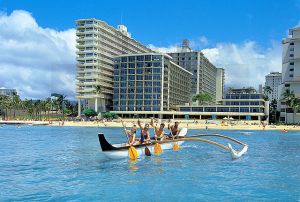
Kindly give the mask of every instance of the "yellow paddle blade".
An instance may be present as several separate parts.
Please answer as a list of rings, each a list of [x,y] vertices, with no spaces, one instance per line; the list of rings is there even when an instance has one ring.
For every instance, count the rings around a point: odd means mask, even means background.
[[[136,149],[132,146],[131,146],[128,151],[129,158],[133,160],[137,159],[138,157],[138,153]]]
[[[156,155],[160,155],[162,153],[162,149],[160,144],[158,143],[156,143],[154,147],[154,152]]]
[[[180,150],[180,147],[176,142],[173,146],[173,150],[176,151]]]

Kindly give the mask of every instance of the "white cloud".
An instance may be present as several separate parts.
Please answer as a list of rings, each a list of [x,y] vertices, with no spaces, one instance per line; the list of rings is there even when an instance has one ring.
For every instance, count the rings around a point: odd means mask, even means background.
[[[22,97],[31,98],[44,98],[50,96],[51,92],[63,93],[70,97],[74,97],[75,93],[75,76],[76,68],[75,41],[76,37],[75,30],[71,29],[64,31],[59,31],[47,28],[40,27],[29,12],[21,10],[15,10],[9,15],[5,13],[0,13],[0,86],[8,88],[16,88]]]
[[[271,47],[264,49],[260,48],[256,42],[252,41],[247,41],[240,44],[230,43],[219,43],[214,46],[216,47],[201,49],[204,54],[215,66],[225,68],[225,87],[235,87],[252,86],[258,88],[258,84],[264,84],[265,76],[272,71],[277,71],[281,72],[281,59],[282,55],[281,44],[282,43],[273,41]],[[207,37],[200,37],[196,40],[192,40],[190,44],[193,49],[197,50],[198,47],[201,50],[200,48],[209,44]],[[158,47],[152,46],[159,50],[167,50],[165,52],[176,51],[176,45],[172,45],[166,48],[162,47]]]
[[[159,47],[152,44],[149,44],[148,47],[154,51],[161,53],[165,53],[176,52],[178,49],[179,44],[172,45],[167,47]]]
[[[256,43],[252,41],[248,41],[241,44],[227,43],[223,43],[217,44],[215,48],[206,49],[202,50],[205,56],[214,64],[218,67],[222,67],[225,68],[225,83],[227,87],[235,87],[252,86],[257,88],[259,84],[264,84],[265,76],[272,71],[277,71],[281,72],[281,57],[282,53],[281,46],[280,42],[272,42],[272,47],[265,49],[261,49]]]

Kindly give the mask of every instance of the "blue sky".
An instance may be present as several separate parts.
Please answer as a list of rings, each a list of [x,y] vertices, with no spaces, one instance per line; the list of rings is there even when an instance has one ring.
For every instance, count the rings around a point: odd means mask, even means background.
[[[165,1],[155,0],[149,1],[127,0],[115,1],[79,0],[75,1],[67,0],[63,1],[47,0],[2,0],[0,5],[2,11],[10,13],[14,10],[19,9],[26,10],[32,14],[40,26],[61,30],[73,28],[75,19],[93,17],[104,20],[110,24],[115,26],[121,22],[121,15],[123,23],[127,25],[129,29],[138,40],[146,44],[154,44],[160,46],[164,46],[178,42],[183,38],[195,38],[201,35],[207,36],[213,43],[222,42],[232,42],[237,43],[246,40],[254,40],[261,44],[263,47],[268,46],[271,40],[279,40],[284,37],[287,30],[299,23],[300,15],[300,0],[241,0],[188,0],[184,1],[180,0]]]
[[[17,88],[22,97],[35,98],[47,97],[53,91],[61,91],[74,99],[75,91],[75,71],[76,67],[75,52],[75,20],[81,18],[95,18],[103,20],[114,27],[122,22],[126,25],[134,38],[144,44],[160,50],[172,50],[185,38],[189,39],[193,48],[201,50],[216,66],[225,68],[226,76],[226,87],[257,86],[264,81],[264,76],[271,71],[281,71],[281,39],[287,36],[287,30],[300,24],[300,0],[277,1],[265,0],[227,0],[185,0],[161,1],[157,0],[147,1],[114,1],[80,0],[76,1],[66,0],[62,1],[48,0],[0,0],[0,66],[0,87],[11,88]],[[48,79],[43,79],[42,75],[46,75]],[[38,88],[36,84],[43,87]]]

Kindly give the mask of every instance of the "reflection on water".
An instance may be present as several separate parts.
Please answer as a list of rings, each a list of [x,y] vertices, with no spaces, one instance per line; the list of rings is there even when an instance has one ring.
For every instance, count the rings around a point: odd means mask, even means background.
[[[137,165],[136,165],[138,161],[136,158],[135,160],[129,159],[128,162],[130,172],[135,172],[139,169]]]

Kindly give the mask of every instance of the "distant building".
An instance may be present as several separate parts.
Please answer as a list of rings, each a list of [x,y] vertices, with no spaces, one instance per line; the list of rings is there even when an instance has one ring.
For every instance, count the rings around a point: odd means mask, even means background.
[[[217,69],[204,55],[201,51],[193,51],[189,46],[188,40],[184,40],[182,46],[178,48],[178,52],[172,53],[167,53],[172,57],[174,62],[194,74],[193,75],[191,81],[191,91],[192,95],[202,93],[206,93],[210,95],[214,99],[216,99],[216,85]]]
[[[127,28],[123,25],[119,25],[117,29],[107,24],[106,22],[92,18],[87,19],[82,19],[76,20],[76,28],[77,68],[76,98],[78,99],[78,113],[80,116],[82,103],[86,107],[95,109],[95,111],[100,112],[108,111],[112,109],[113,88],[113,57],[117,55],[132,53],[138,53],[149,52],[152,50],[131,38],[131,34],[127,32]],[[96,94],[95,86],[101,86],[101,92]]]
[[[263,88],[262,84],[259,84],[258,92],[261,93],[263,93]]]
[[[282,74],[278,72],[271,72],[271,73],[265,76],[265,87],[269,86],[272,90],[272,91],[268,93],[266,91],[265,93],[268,97],[270,102],[271,101],[275,99],[278,104],[280,99],[279,88],[280,84],[281,86],[282,80]]]
[[[293,91],[296,97],[300,97],[300,26],[294,28],[289,30],[289,36],[283,39],[282,42],[283,49],[282,56],[282,84],[280,87],[280,94],[284,92],[287,88]],[[294,115],[292,109],[287,106],[282,102],[280,106],[280,122],[291,123],[294,121],[294,123],[300,123],[300,115],[298,114]]]
[[[176,109],[176,106],[190,101],[190,81],[193,74],[173,62],[171,57],[167,54],[153,53],[143,53],[141,54],[128,54],[115,57],[114,62],[114,87],[113,108],[113,112],[121,116],[133,117],[135,114],[139,114],[141,118],[147,116],[147,115],[157,117],[158,112],[167,111]]]
[[[239,89],[231,89],[225,96],[222,100],[222,104],[217,105],[213,105],[179,106],[178,109],[179,112],[185,112],[185,114],[192,118],[201,119],[227,119],[231,118],[234,120],[253,120],[261,122],[264,118],[268,118],[269,112],[269,102],[265,102],[264,97],[263,99],[263,94],[259,93],[258,94],[254,88],[243,88]]]
[[[223,97],[225,89],[225,70],[222,68],[217,68],[216,83],[216,101],[220,101],[224,98]]]
[[[16,89],[10,89],[0,88],[0,95],[9,96],[17,95],[17,93]]]

